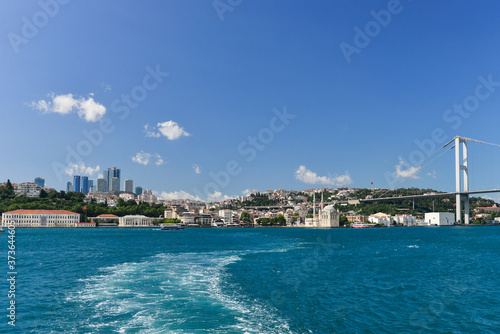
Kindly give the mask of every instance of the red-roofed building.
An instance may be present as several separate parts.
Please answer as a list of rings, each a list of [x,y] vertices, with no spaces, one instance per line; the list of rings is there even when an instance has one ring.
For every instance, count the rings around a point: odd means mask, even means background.
[[[80,221],[80,214],[63,210],[29,210],[19,209],[13,211],[2,213],[2,223],[4,226],[13,225],[16,227],[75,227]]]

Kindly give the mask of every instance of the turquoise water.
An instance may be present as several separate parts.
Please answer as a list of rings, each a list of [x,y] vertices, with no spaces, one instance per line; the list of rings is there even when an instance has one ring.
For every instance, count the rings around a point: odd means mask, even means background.
[[[16,291],[16,328],[7,325],[7,259],[3,267],[4,277],[0,281],[0,299],[5,315],[1,315],[0,332],[39,333],[476,333],[500,333],[500,227],[451,227],[431,228],[411,228],[311,230],[282,228],[228,229],[188,229],[180,231],[163,231],[148,229],[16,229],[17,272]],[[0,236],[2,258],[6,259],[7,238],[5,234]]]

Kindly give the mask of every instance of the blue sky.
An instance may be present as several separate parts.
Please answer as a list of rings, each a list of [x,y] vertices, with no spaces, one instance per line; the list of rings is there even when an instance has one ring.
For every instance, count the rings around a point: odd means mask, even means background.
[[[122,179],[131,178],[136,185],[159,192],[164,198],[191,197],[214,199],[241,195],[244,191],[282,188],[298,190],[326,186],[385,187],[396,177],[410,177],[403,182],[392,182],[398,187],[426,187],[448,191],[454,190],[453,152],[449,152],[422,170],[413,165],[456,134],[499,144],[498,128],[500,97],[500,20],[500,3],[491,0],[478,3],[447,1],[269,1],[90,1],[0,1],[0,80],[1,114],[0,179],[21,182],[44,176],[47,185],[62,190],[74,171],[95,179],[108,167],[121,167]],[[500,178],[496,167],[500,162],[500,148],[470,143],[471,189],[500,188]],[[67,158],[71,149],[82,153]]]

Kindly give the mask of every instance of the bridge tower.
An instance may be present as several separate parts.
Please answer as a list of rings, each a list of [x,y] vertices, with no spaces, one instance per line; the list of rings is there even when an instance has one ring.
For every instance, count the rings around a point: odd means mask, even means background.
[[[470,224],[469,209],[469,196],[467,192],[469,192],[468,157],[468,144],[467,146],[468,139],[457,136],[454,138],[455,142],[455,162],[456,184],[456,220],[458,223],[462,223],[462,214],[461,205],[462,199],[464,202],[464,217],[463,224]],[[461,159],[460,148],[460,144],[462,144],[462,161]],[[461,171],[463,171],[463,191],[462,188],[462,175]],[[462,192],[466,192],[463,195]]]

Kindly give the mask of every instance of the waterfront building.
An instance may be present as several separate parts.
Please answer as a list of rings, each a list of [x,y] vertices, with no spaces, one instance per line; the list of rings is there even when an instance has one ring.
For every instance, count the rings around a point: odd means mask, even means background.
[[[98,178],[97,181],[97,192],[107,192],[109,188],[108,189],[108,185],[106,179],[102,178]]]
[[[364,222],[368,221],[369,216],[359,215],[347,215],[346,217],[348,221],[352,223],[355,222]]]
[[[408,226],[416,226],[417,224],[416,217],[415,217],[411,215],[401,214],[403,215],[397,215],[392,217],[392,221],[397,224],[399,225]]]
[[[152,226],[152,218],[141,215],[126,215],[128,216],[120,217],[119,220],[119,227],[148,227]]]
[[[30,182],[25,182],[21,183],[13,184],[13,188],[15,196],[37,197],[39,197],[42,188],[38,185],[34,183]]]
[[[135,194],[138,195],[142,195],[143,191],[143,188],[139,186],[136,186],[135,189]]]
[[[131,179],[126,179],[124,182],[124,191],[129,193],[133,193],[133,180]]]
[[[233,211],[231,210],[219,210],[219,217],[221,218],[225,225],[232,225],[233,223]]]
[[[319,217],[317,220],[317,226],[314,227],[323,228],[328,228],[339,227],[340,217],[340,213],[335,209],[333,205],[329,205],[319,210]]]
[[[41,187],[42,188],[46,187],[45,186],[45,179],[40,177],[36,177],[34,181],[34,183]]]
[[[201,214],[195,218],[196,223],[201,226],[204,227],[211,227],[214,220],[211,214]]]
[[[368,221],[375,224],[379,224],[387,226],[389,226],[391,222],[391,216],[387,214],[380,212],[376,214],[374,214],[369,216]]]
[[[455,215],[454,213],[432,212],[430,213],[425,213],[425,220],[428,225],[433,226],[445,226],[454,225],[455,221]]]
[[[111,186],[110,191],[120,191],[120,179],[117,177],[112,177],[111,182]]]
[[[195,224],[195,213],[191,212],[184,212],[179,215],[179,219],[180,219],[182,223],[187,225],[190,224]]]
[[[88,194],[89,187],[88,182],[88,176],[82,176],[81,179],[81,192],[86,195],[87,194]]]
[[[26,210],[21,209],[2,213],[2,221],[4,226],[13,223],[15,227],[75,227],[80,220],[80,214],[63,210]]]
[[[79,175],[75,175],[74,177],[73,175],[73,191],[75,192],[79,192],[81,191],[80,182],[80,177]]]
[[[119,191],[120,183],[120,169],[119,169],[115,167],[111,168],[105,169],[103,174],[108,186],[108,191]],[[112,180],[114,177],[118,178],[118,190],[113,190],[112,184]]]

